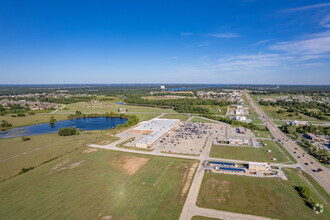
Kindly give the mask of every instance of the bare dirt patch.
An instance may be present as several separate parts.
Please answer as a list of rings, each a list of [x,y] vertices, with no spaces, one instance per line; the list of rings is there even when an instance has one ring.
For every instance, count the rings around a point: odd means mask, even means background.
[[[118,157],[115,162],[117,166],[118,166],[123,169],[129,175],[133,175],[144,165],[151,159],[147,158],[132,156],[120,156],[122,157]]]
[[[70,164],[71,165],[63,166],[71,160],[68,158],[64,160],[54,166],[52,170],[56,172],[60,172],[65,170],[69,170],[75,168],[79,166],[84,162],[86,161],[84,160],[82,160],[78,162]],[[61,167],[63,168],[60,168]]]
[[[186,194],[187,193],[191,183],[192,182],[195,171],[198,166],[198,164],[200,163],[197,162],[193,163],[191,167],[188,169],[187,170],[187,171],[184,176],[183,183],[183,187],[181,193],[181,198],[183,202],[184,200],[184,198]]]
[[[85,160],[82,160],[78,162],[72,164],[67,167],[68,169],[72,169],[77,167],[81,165]]]
[[[84,149],[83,153],[87,153],[85,154],[95,152],[99,150],[95,148],[89,148],[85,150]]]
[[[62,161],[56,164],[52,169],[54,171],[58,170],[58,169],[70,161],[70,158],[67,158]]]

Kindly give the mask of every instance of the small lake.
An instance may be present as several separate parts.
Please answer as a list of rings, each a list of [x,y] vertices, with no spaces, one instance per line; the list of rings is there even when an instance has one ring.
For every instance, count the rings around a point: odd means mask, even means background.
[[[125,103],[123,102],[116,102],[117,105],[125,105]]]
[[[60,128],[65,127],[73,127],[78,128],[84,131],[97,130],[102,130],[116,127],[118,125],[123,124],[128,120],[121,118],[115,117],[117,118],[105,117],[97,117],[95,118],[83,118],[71,120],[66,120],[55,122],[54,126],[51,126],[50,123],[40,124],[28,126],[18,127],[20,128],[14,128],[7,131],[0,131],[0,139],[9,138],[13,138],[17,137],[28,136],[44,134],[57,133]]]

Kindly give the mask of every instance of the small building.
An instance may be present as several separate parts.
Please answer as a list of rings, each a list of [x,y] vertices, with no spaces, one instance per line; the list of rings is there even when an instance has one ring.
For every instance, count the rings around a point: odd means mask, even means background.
[[[241,121],[246,121],[246,117],[244,116],[234,116],[234,120]]]
[[[165,90],[165,85],[162,85],[160,86],[161,90]]]
[[[271,168],[270,167],[267,163],[251,162],[249,162],[248,165],[250,171],[254,171],[269,172]]]
[[[234,114],[237,115],[244,115],[244,110],[242,109],[235,109]]]
[[[233,145],[249,145],[249,143],[250,143],[248,139],[229,139],[228,142],[228,144]]]
[[[302,126],[307,126],[310,124],[308,122],[304,121],[296,121],[295,119],[295,121],[287,123],[285,124],[288,124],[292,126],[299,126],[297,127]]]
[[[312,141],[319,141],[320,139],[314,134],[310,133],[306,133],[305,135],[304,133],[304,137],[306,137],[308,139]]]

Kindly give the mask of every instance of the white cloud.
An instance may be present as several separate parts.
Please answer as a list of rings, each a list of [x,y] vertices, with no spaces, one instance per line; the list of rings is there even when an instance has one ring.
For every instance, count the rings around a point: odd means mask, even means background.
[[[183,32],[182,31],[181,36],[188,36],[193,35],[193,33],[187,32]]]
[[[202,41],[204,42],[200,42],[198,46],[201,47],[203,47],[208,45],[211,43],[208,41]]]
[[[240,37],[240,35],[232,33],[218,33],[220,34],[216,33],[211,33],[213,34],[209,34],[207,35],[212,37],[219,38],[233,38]]]
[[[330,14],[328,14],[325,18],[321,20],[320,25],[324,27],[330,28]]]
[[[268,43],[272,41],[275,41],[277,39],[264,39],[266,40],[261,40],[257,42],[254,44],[255,46],[264,44]]]
[[[218,60],[217,62],[211,65],[209,65],[210,67],[215,68],[219,70],[228,71],[236,70],[245,71],[245,72],[251,70],[256,71],[261,68],[276,67],[281,65],[282,61],[290,60],[294,59],[292,57],[288,56],[282,56],[278,54],[257,54],[255,55],[244,55],[234,56],[227,58]]]
[[[286,9],[279,11],[282,12],[295,12],[309,10],[317,8],[329,7],[330,5],[330,3],[320,3],[322,4],[317,4],[305,6],[294,8]]]
[[[315,55],[319,55],[326,54],[330,53],[330,31],[309,35],[306,35],[303,39],[294,41],[291,41],[279,42],[275,44],[270,46],[269,49],[281,51],[291,54],[300,55],[298,56]]]

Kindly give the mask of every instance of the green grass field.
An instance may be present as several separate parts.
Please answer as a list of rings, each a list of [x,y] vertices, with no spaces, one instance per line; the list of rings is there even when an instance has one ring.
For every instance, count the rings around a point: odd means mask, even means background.
[[[272,122],[276,125],[281,125],[286,124],[284,123],[288,121],[279,121],[273,120]]]
[[[321,203],[321,199],[316,193],[308,184],[307,182],[295,173],[289,171],[285,171],[288,177],[288,182],[279,178],[262,178],[210,173],[205,173],[197,202],[197,206],[226,211],[242,213],[269,217],[279,219],[295,219],[299,220],[306,219],[329,219],[329,210],[325,205],[325,212],[321,215],[316,215],[312,209],[306,206],[303,200],[293,186],[306,186],[311,190],[311,194],[314,200]]]
[[[195,116],[195,118],[194,116],[191,120],[191,122],[199,122],[210,123],[214,123],[216,122],[207,119]]]
[[[296,159],[282,146],[282,144],[277,141],[275,142],[277,146],[281,149],[288,158],[290,158],[291,162],[295,164],[297,163]]]
[[[197,166],[197,161],[173,158],[157,157],[142,155],[137,155],[107,150],[85,151],[89,148],[82,148],[19,176],[0,183],[0,216],[4,219],[98,219],[106,219],[178,219],[182,209],[191,181],[187,177],[189,172],[194,173]],[[132,174],[132,167],[126,165],[130,160],[130,165],[138,169]],[[142,164],[134,161],[144,161]]]
[[[257,130],[253,131],[253,132],[257,139],[258,138],[273,138],[273,135],[268,131],[262,131]]]
[[[24,117],[12,117],[9,115],[4,116],[0,116],[0,121],[5,120],[12,124],[13,127],[17,127],[30,125],[37,124],[45,123],[49,123],[50,119],[51,116],[55,116],[53,117],[58,121],[62,120],[66,120],[68,118],[68,114],[60,114],[62,115],[56,114],[38,114],[34,115],[28,115]]]
[[[21,138],[4,139],[0,139],[0,181],[15,176],[20,172],[22,168],[36,167],[45,162],[61,156],[92,143],[97,144],[108,144],[119,139],[113,135],[117,132],[116,129],[109,131],[91,131],[81,132],[79,135],[63,137],[56,134],[51,134],[30,136],[31,140],[23,142]]]
[[[259,119],[252,119],[252,122],[255,124],[263,124],[263,122]]]
[[[186,121],[189,117],[185,115],[181,114],[167,114],[163,116],[160,118],[169,119],[179,119],[181,121]]]
[[[201,107],[207,108],[211,114],[221,115],[225,115],[227,111],[227,106],[220,107],[208,105],[201,105]],[[218,108],[222,111],[221,112],[217,111],[217,107]]]
[[[279,163],[288,162],[288,160],[285,156],[278,148],[273,141],[270,141],[266,140],[265,142],[267,145],[261,148],[247,147],[230,146],[218,145],[213,145],[210,153],[210,157],[217,158],[230,159],[250,161],[263,162],[270,162]],[[272,157],[277,159],[276,161],[272,161]],[[267,150],[271,150],[273,152],[267,152]]]
[[[175,111],[171,109],[164,109],[153,107],[134,106],[130,105],[118,105],[114,103],[116,102],[110,101],[101,101],[101,104],[91,104],[91,102],[82,102],[65,105],[68,109],[69,110],[64,110],[64,109],[57,112],[57,113],[62,114],[74,114],[77,110],[82,112],[83,113],[87,114],[94,113],[102,113],[109,112],[113,111],[113,112],[117,113],[119,108],[126,108],[128,111],[128,113],[175,113]],[[114,105],[112,106],[105,106],[107,105]],[[87,107],[89,105],[92,107]]]
[[[130,115],[134,114],[139,118],[139,122],[146,121],[150,120],[160,115],[159,113],[128,113],[128,115]]]

